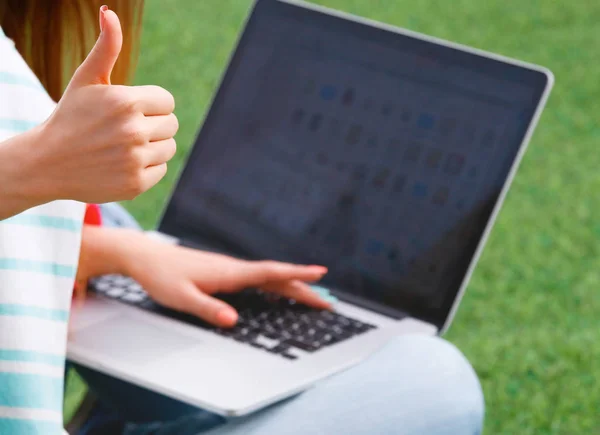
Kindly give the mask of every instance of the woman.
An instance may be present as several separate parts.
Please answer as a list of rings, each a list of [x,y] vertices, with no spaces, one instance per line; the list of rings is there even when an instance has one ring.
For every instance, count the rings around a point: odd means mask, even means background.
[[[174,150],[173,136],[177,127],[170,95],[159,88],[113,86],[108,83],[124,78],[139,19],[142,1],[116,1],[111,6],[118,11],[128,32],[125,49],[121,51],[122,34],[117,14],[103,7],[100,11],[101,36],[90,54],[77,70],[63,94],[62,81],[83,58],[91,32],[93,1],[0,0],[0,25],[54,100],[61,100],[56,108],[14,49],[10,39],[0,35],[0,142],[0,175],[4,185],[0,199],[2,217],[13,217],[0,222],[0,331],[0,393],[0,433],[59,433],[61,420],[62,376],[70,295],[74,280],[81,289],[89,277],[106,273],[126,273],[139,281],[157,301],[223,326],[235,325],[237,314],[234,309],[209,295],[217,291],[234,291],[249,286],[261,286],[322,309],[330,306],[305,283],[319,280],[327,270],[320,266],[301,266],[270,262],[249,262],[174,246],[156,248],[157,243],[132,228],[107,228],[111,225],[131,218],[113,205],[102,207],[105,226],[92,225],[93,207],[88,209],[86,224],[81,227],[82,205],[65,199],[101,202],[133,197],[160,179]],[[483,403],[480,387],[472,369],[456,349],[439,339],[401,336],[373,358],[294,399],[243,419],[229,421],[82,368],[81,372],[101,399],[86,425],[86,433],[164,434],[311,433],[363,433],[476,434],[481,430]],[[142,402],[146,415],[136,415],[127,408],[127,400]],[[10,157],[19,162],[19,169],[5,160]],[[116,408],[116,415],[103,410],[107,407]],[[153,280],[146,280],[151,269]]]

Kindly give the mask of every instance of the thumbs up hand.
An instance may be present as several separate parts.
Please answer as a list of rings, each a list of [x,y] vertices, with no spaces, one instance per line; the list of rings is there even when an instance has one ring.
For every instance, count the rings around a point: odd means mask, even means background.
[[[102,7],[100,11],[101,33],[93,49],[75,73],[53,114],[39,129],[41,142],[33,151],[39,167],[43,168],[44,178],[49,182],[41,187],[47,200],[70,199],[91,203],[99,203],[131,199],[151,188],[165,175],[167,168],[166,163],[175,155],[176,145],[173,137],[178,129],[178,122],[174,113],[174,98],[168,91],[156,86],[139,86],[135,87],[111,85],[109,77],[121,50],[122,34],[119,19],[114,12]]]

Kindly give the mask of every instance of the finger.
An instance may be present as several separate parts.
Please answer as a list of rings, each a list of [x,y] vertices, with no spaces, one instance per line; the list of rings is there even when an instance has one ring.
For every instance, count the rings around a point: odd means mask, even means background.
[[[295,300],[300,303],[319,309],[331,309],[332,307],[330,301],[325,300],[316,292],[312,290],[310,286],[303,282],[295,280],[281,283],[272,283],[262,287],[265,291],[274,293]]]
[[[309,266],[297,265],[273,261],[258,261],[254,262],[245,262],[243,267],[230,269],[238,275],[236,278],[245,280],[248,285],[261,286],[268,283],[295,280],[311,282],[320,280],[327,272],[327,268],[320,266]]]
[[[183,303],[183,311],[198,317],[214,325],[222,327],[231,327],[235,325],[238,319],[238,315],[235,309],[226,303],[218,299],[212,297],[204,293],[191,283],[184,285],[181,291],[181,299]]]
[[[149,133],[150,141],[158,141],[168,139],[174,137],[178,130],[179,126],[178,120],[175,114],[173,113],[168,115],[146,116],[142,122],[145,124],[145,128]]]
[[[94,84],[110,84],[111,73],[118,58],[121,50],[123,39],[121,27],[119,19],[116,13],[103,6],[100,11],[101,31],[100,35],[95,45],[87,57],[74,74],[69,86],[76,87]]]
[[[164,163],[159,165],[147,167],[143,172],[142,177],[142,193],[148,190],[155,185],[164,177],[167,172],[167,165],[168,164]]]
[[[175,101],[173,95],[162,87],[151,85],[144,86],[138,86],[130,87],[129,90],[133,99],[137,102],[137,107],[144,115],[148,116],[169,115],[174,111],[175,105]]]
[[[142,155],[142,160],[144,163],[144,167],[149,168],[149,167],[161,165],[171,160],[175,154],[177,149],[175,139],[169,139],[152,142],[138,148],[138,152]]]

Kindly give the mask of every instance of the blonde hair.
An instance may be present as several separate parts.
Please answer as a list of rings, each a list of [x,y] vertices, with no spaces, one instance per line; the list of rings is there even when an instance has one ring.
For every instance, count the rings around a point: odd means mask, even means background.
[[[6,35],[14,41],[17,49],[51,96],[55,101],[59,100],[71,76],[84,59],[95,42],[99,31],[98,10],[104,3],[119,15],[123,32],[123,46],[121,54],[112,74],[112,82],[116,84],[126,84],[132,77],[139,49],[139,40],[144,0],[0,0],[0,25]]]

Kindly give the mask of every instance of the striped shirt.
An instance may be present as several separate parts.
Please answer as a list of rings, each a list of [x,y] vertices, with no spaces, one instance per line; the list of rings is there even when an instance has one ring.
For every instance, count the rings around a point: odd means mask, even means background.
[[[82,223],[85,205],[72,201],[56,201],[29,210],[0,222],[0,434],[61,434],[64,373],[68,319],[74,280],[80,249]],[[12,44],[0,29],[0,142],[25,131],[46,120],[55,108],[55,104]]]

